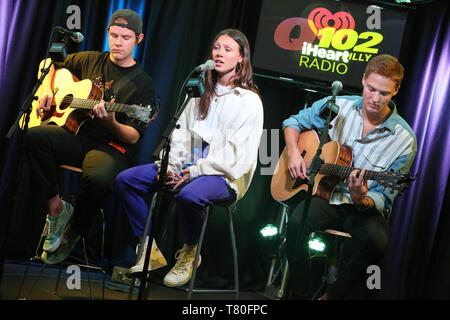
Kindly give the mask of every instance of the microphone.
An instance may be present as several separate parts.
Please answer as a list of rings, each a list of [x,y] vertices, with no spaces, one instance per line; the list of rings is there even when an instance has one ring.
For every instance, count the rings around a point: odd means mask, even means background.
[[[332,83],[331,89],[332,87],[332,98],[325,103],[320,109],[319,112],[319,116],[324,119],[327,119],[329,112],[331,108],[332,112],[331,120],[333,120],[339,112],[339,106],[335,104],[335,99],[336,95],[342,90],[343,86],[342,82],[341,82],[337,80]]]
[[[214,69],[216,66],[215,62],[212,60],[207,60],[206,62],[198,66],[193,70],[196,71],[205,71]]]
[[[84,38],[84,37],[81,32],[76,32],[57,26],[56,25],[55,29],[62,34],[71,38],[75,43],[79,43],[83,42]]]
[[[342,90],[343,86],[342,82],[341,82],[337,80],[332,83],[332,95],[335,96]]]

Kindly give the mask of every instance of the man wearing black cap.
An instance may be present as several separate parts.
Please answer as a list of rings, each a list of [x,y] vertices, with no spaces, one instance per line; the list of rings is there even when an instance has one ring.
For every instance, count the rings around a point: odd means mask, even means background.
[[[48,93],[41,95],[37,112],[40,117],[49,111],[53,97],[51,82],[57,68],[66,68],[79,79],[89,79],[103,90],[103,98],[92,110],[93,117],[83,122],[76,136],[63,127],[52,125],[31,127],[27,136],[27,147],[32,177],[31,182],[48,205],[47,221],[49,230],[44,243],[44,251],[41,257],[45,263],[54,264],[63,261],[69,254],[81,236],[86,234],[93,218],[101,209],[107,197],[111,192],[115,176],[123,170],[135,164],[135,158],[139,143],[145,132],[147,124],[122,112],[107,112],[105,108],[105,100],[128,105],[155,105],[155,90],[153,80],[132,57],[133,49],[143,40],[142,21],[139,15],[130,9],[116,11],[111,17],[108,29],[108,34],[110,52],[87,51],[68,55],[63,63],[55,62],[41,87]],[[61,199],[58,192],[56,168],[62,164],[79,167],[83,169],[77,194],[73,205]]]

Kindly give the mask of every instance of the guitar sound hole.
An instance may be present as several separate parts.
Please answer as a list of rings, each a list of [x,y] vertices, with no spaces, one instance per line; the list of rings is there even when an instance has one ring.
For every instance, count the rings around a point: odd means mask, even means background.
[[[69,107],[72,103],[73,99],[73,95],[71,94],[67,95],[63,98],[63,99],[60,106],[60,109],[63,110]]]

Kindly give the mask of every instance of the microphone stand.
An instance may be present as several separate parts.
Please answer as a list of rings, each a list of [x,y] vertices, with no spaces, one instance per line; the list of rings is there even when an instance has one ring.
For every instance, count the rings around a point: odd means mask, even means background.
[[[175,194],[179,192],[179,190],[174,190],[165,183],[168,181],[167,170],[169,162],[170,146],[171,136],[175,128],[179,129],[177,122],[190,100],[195,97],[200,97],[203,93],[204,89],[202,79],[198,78],[190,78],[197,70],[193,69],[186,78],[182,86],[181,93],[186,87],[187,96],[184,102],[177,110],[176,114],[171,119],[162,136],[162,140],[156,149],[153,155],[157,159],[159,155],[161,149],[162,150],[161,165],[159,172],[159,178],[149,211],[143,236],[141,242],[140,248],[144,248],[144,244],[148,235],[148,245],[145,254],[145,258],[138,296],[138,300],[147,299],[149,287],[148,284],[149,280],[149,272],[148,268],[150,259],[152,242],[151,244],[151,235],[154,234],[154,223],[150,229],[150,233],[148,234],[150,224],[152,219],[153,211],[155,211],[155,216],[158,217],[163,193]]]
[[[311,199],[312,197],[312,192],[316,175],[319,171],[320,166],[322,162],[320,157],[322,153],[322,149],[325,142],[327,138],[329,129],[331,126],[332,115],[334,111],[332,110],[339,110],[339,107],[335,103],[335,95],[333,95],[332,98],[325,102],[324,106],[329,109],[329,112],[326,121],[325,119],[324,127],[316,153],[311,162],[309,170],[310,170],[310,176],[308,182],[308,186],[307,193],[304,204],[304,209],[301,217],[300,228],[299,228],[295,242],[295,248],[298,248],[303,245],[302,240],[302,236],[305,222],[309,213]],[[302,258],[296,254],[293,258],[298,261]],[[300,253],[300,250],[296,250],[297,253]]]
[[[11,138],[20,125],[20,119],[24,119],[22,126],[22,132],[19,132],[18,144],[19,148],[19,160],[16,168],[20,168],[21,150],[25,145],[26,136],[28,131],[29,120],[32,109],[32,102],[38,99],[36,93],[43,82],[43,81],[50,71],[53,61],[52,60],[47,68],[45,64],[50,55],[50,52],[53,52],[53,55],[60,53],[65,54],[65,51],[64,47],[57,43],[52,43],[53,35],[56,27],[53,27],[49,40],[46,52],[44,65],[41,70],[41,75],[35,84],[32,90],[24,101],[14,122],[10,128],[6,136],[7,140],[11,143]],[[3,275],[3,270],[6,252],[7,242],[9,235],[11,219],[11,213],[5,213],[5,226],[0,239],[0,288]],[[5,155],[6,157],[9,153],[7,151]],[[64,51],[57,51],[63,49]],[[15,170],[19,169],[12,169]]]

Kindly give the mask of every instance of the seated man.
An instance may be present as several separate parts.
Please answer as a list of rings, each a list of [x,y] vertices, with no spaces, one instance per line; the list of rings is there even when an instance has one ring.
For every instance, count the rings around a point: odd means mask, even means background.
[[[310,299],[313,293],[309,260],[308,237],[311,232],[328,228],[338,228],[351,234],[361,245],[361,249],[341,272],[340,277],[327,293],[329,299],[343,299],[363,278],[367,267],[378,262],[387,250],[388,240],[388,226],[383,214],[384,209],[391,208],[398,191],[391,193],[390,188],[385,189],[375,181],[368,181],[365,176],[366,169],[374,171],[386,171],[391,169],[402,172],[409,170],[417,151],[417,144],[415,135],[408,124],[400,117],[391,98],[397,94],[403,77],[403,68],[396,58],[382,53],[369,61],[362,79],[363,89],[362,96],[336,96],[336,104],[340,107],[339,112],[331,123],[332,127],[329,132],[331,140],[352,148],[353,156],[352,167],[357,168],[348,177],[346,181],[338,184],[334,189],[328,201],[319,197],[312,197],[304,224],[300,225],[304,214],[305,200],[298,204],[292,211],[287,228],[287,245],[290,274],[285,295],[286,299]],[[315,102],[312,106],[287,119],[283,123],[284,134],[288,153],[288,169],[292,178],[307,179],[307,169],[302,154],[302,146],[298,145],[301,131],[313,129],[322,130],[325,122],[319,115],[320,110],[329,97]]]
[[[153,105],[155,93],[153,80],[132,57],[134,47],[143,40],[142,21],[138,14],[130,10],[118,10],[111,17],[108,30],[110,52],[82,52],[68,55],[63,63],[54,63],[51,68],[41,87],[42,94],[36,111],[39,117],[45,117],[50,111],[53,96],[52,79],[59,74],[57,68],[66,68],[79,79],[91,79],[103,92],[102,100],[92,108],[93,116],[84,121],[76,134],[68,131],[67,121],[64,127],[49,124],[31,127],[27,136],[27,150],[32,174],[31,181],[48,206],[48,216],[49,230],[44,243],[44,251],[41,258],[45,263],[54,264],[63,261],[69,254],[81,236],[86,234],[93,218],[103,206],[105,200],[111,192],[116,175],[123,170],[135,164],[135,158],[139,143],[148,124],[120,112],[107,112],[104,100],[118,101],[122,104],[134,104]],[[74,206],[60,198],[58,190],[57,167],[62,164],[79,167],[83,169]],[[69,228],[66,224],[72,219]]]

